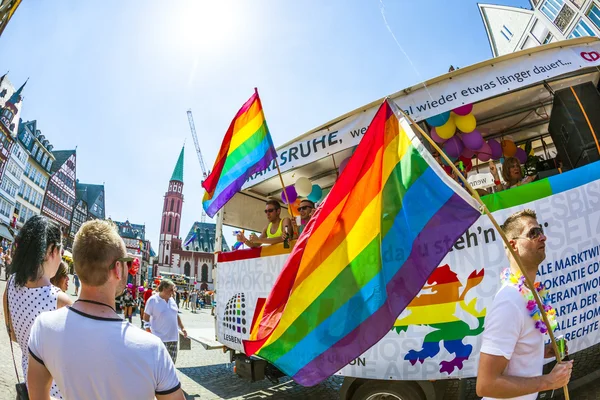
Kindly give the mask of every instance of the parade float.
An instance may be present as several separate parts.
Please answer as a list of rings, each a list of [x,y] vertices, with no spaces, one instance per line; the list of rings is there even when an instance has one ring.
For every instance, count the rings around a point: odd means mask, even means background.
[[[600,76],[600,39],[582,38],[524,50],[454,71],[390,95],[389,99],[420,124],[467,175],[472,185],[484,189],[495,185],[487,169],[490,159],[500,164],[505,157],[517,156],[527,174],[536,177],[536,181],[481,198],[498,221],[523,208],[534,209],[547,234],[547,256],[537,276],[550,291],[559,326],[554,334],[566,337],[575,366],[573,381],[596,374],[600,337],[598,295],[600,291],[600,124],[598,87]],[[405,400],[473,398],[484,318],[500,283],[500,273],[508,264],[503,244],[488,217],[483,216],[456,241],[413,302],[398,317],[392,329],[377,344],[336,373],[345,377],[340,399],[374,399],[376,395]],[[277,197],[296,216],[300,197],[320,202],[332,188],[382,101],[378,100],[327,123],[278,148],[278,163],[286,186],[284,196],[275,166],[253,175],[217,215],[217,230],[224,225],[260,233],[265,226],[264,202]],[[250,380],[277,379],[284,374],[263,359],[245,356],[243,341],[248,340],[262,308],[291,250],[277,245],[219,253],[216,271],[216,341],[230,353],[237,374]],[[437,252],[436,246],[421,251]]]

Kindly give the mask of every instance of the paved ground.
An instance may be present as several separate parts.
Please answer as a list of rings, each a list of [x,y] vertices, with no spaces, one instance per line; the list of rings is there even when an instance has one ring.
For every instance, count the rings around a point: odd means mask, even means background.
[[[205,400],[220,399],[236,400],[243,399],[255,399],[318,400],[338,399],[338,394],[343,379],[339,377],[334,377],[322,384],[312,388],[304,388],[285,378],[275,385],[268,381],[249,383],[237,377],[232,371],[233,365],[229,363],[229,356],[218,350],[206,351],[199,344],[192,342],[192,349],[188,351],[180,351],[176,365],[182,385],[188,399],[201,399]],[[13,400],[15,396],[14,388],[15,378],[8,343],[8,338],[5,329],[0,329],[0,400]],[[184,323],[189,330],[210,328],[214,323],[209,310],[202,310],[196,315],[187,310],[183,310],[181,315]],[[569,397],[573,400],[600,400],[600,380],[597,380],[571,393]],[[22,357],[18,344],[15,348],[15,354],[17,361]],[[0,293],[4,292],[5,282],[0,279]],[[134,325],[139,326],[139,316],[134,316]],[[73,295],[72,283],[68,294]],[[0,307],[0,318],[5,318]],[[556,393],[555,398],[561,397]]]

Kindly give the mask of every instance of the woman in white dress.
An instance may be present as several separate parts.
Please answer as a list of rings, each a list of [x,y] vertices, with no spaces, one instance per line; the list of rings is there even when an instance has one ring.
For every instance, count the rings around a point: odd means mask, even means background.
[[[42,216],[33,216],[25,223],[16,240],[16,246],[3,301],[6,323],[8,325],[6,305],[8,300],[12,325],[11,330],[11,335],[21,348],[23,356],[22,361],[23,374],[27,382],[28,353],[28,343],[31,327],[36,317],[43,312],[54,310],[63,306],[72,304],[71,299],[58,288],[52,285],[50,280],[56,273],[62,258],[63,250],[61,230],[57,223]],[[53,398],[62,399],[59,389],[53,381],[50,394]]]

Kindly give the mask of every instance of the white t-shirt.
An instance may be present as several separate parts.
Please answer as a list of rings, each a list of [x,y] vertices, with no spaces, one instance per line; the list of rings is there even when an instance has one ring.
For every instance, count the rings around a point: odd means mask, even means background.
[[[60,309],[40,314],[32,326],[29,342],[29,352],[32,357],[44,364],[54,379],[64,397],[68,399],[154,399],[156,394],[168,394],[180,389],[180,383],[173,363],[163,343],[154,336],[119,318],[102,318],[86,314],[67,306]]]
[[[503,375],[521,377],[534,377],[542,375],[543,371],[544,351],[544,335],[538,330],[526,307],[526,300],[516,287],[510,286],[503,286],[496,295],[492,304],[486,315],[482,343],[481,352],[492,355],[505,357],[509,361]],[[537,393],[513,398],[513,400],[533,400],[537,399]],[[495,400],[487,397],[481,400]]]
[[[160,338],[164,342],[171,342],[178,341],[178,322],[177,318],[178,314],[178,308],[175,301],[171,296],[168,301],[166,301],[157,293],[149,298],[146,304],[144,312],[150,316],[151,329],[152,333]]]

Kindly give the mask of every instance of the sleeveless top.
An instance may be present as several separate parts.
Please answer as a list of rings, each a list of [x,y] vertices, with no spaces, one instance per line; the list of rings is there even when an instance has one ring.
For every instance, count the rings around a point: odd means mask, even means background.
[[[282,228],[282,226],[283,220],[281,219],[277,230],[275,234],[271,234],[271,231],[272,223],[269,223],[267,229],[266,234],[267,232],[267,238],[274,238],[281,237],[283,233]]]
[[[15,274],[10,276],[8,284],[8,299],[10,310],[10,315],[13,328],[19,345],[22,351],[22,366],[25,383],[27,381],[28,353],[28,344],[31,328],[37,316],[46,311],[57,310],[57,300],[60,289],[52,285],[35,288],[22,287],[15,285]],[[59,399],[64,399],[54,381],[53,381],[50,393],[52,397]]]

